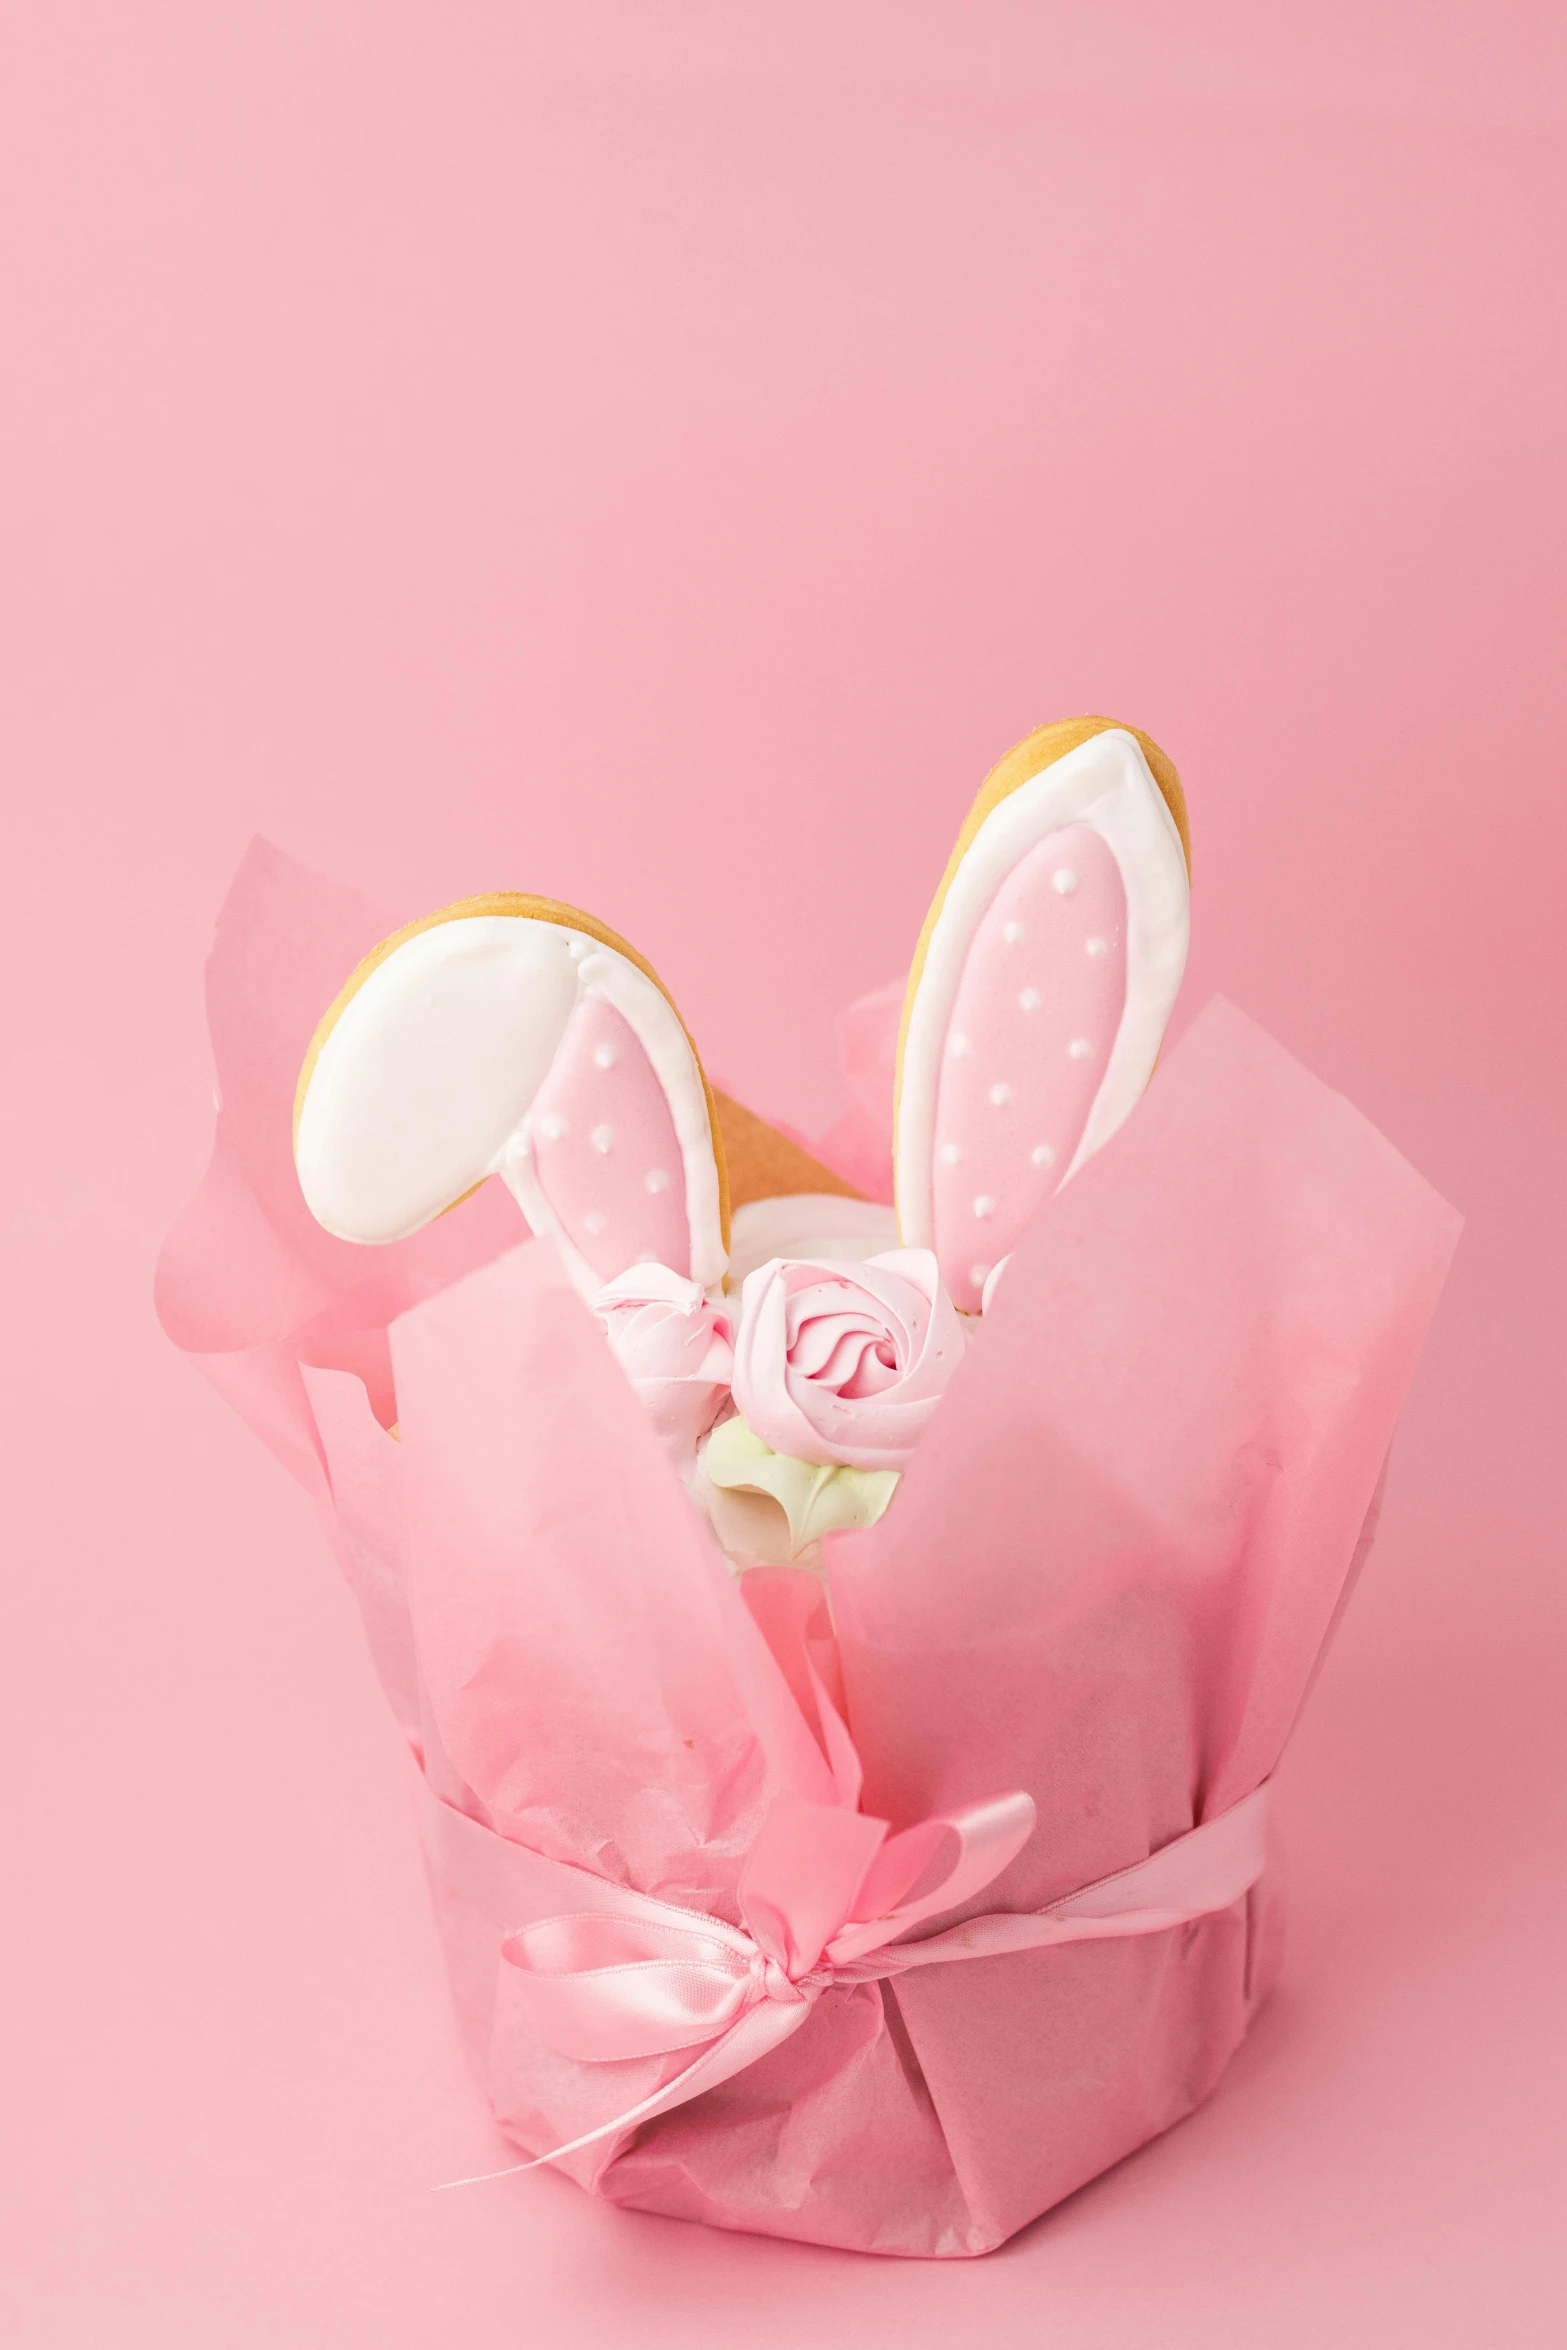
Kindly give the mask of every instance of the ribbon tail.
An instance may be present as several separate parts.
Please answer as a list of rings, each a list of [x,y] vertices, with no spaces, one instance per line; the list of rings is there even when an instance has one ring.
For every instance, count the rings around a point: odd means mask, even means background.
[[[670,2111],[753,2064],[791,2036],[803,2024],[815,2001],[803,1996],[797,2001],[768,2000],[747,2010],[726,2031],[668,2083],[626,2111],[542,2155],[487,2173],[437,2183],[433,2191],[441,2192],[513,2176],[559,2160]]]

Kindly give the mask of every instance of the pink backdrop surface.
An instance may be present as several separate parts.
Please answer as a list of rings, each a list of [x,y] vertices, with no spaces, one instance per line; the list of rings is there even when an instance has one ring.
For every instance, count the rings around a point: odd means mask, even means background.
[[[1195,7],[718,6],[24,5],[0,33],[0,752],[5,780],[3,1931],[5,2338],[29,2345],[532,2345],[1024,2341],[1076,2346],[1560,2344],[1567,2327],[1558,2227],[1567,2166],[1563,1140],[1564,213],[1567,55],[1559,6]],[[1039,719],[1101,708],[1146,726],[1178,759],[1194,810],[1196,940],[1186,1014],[1219,987],[1370,1115],[1470,1221],[1394,1458],[1383,1534],[1279,1782],[1295,1912],[1283,1987],[1210,2106],[981,2264],[940,2271],[729,2237],[601,2207],[549,2174],[437,2197],[430,2184],[500,2158],[457,2047],[416,1857],[407,1774],[344,1590],[302,1498],[156,1330],[149,1298],[157,1242],[202,1171],[212,1120],[199,968],[227,878],[256,829],[406,913],[495,885],[574,899],[633,937],[670,981],[715,1070],[760,1107],[818,1129],[838,1112],[834,1011],[902,967],[967,800],[992,758]]]

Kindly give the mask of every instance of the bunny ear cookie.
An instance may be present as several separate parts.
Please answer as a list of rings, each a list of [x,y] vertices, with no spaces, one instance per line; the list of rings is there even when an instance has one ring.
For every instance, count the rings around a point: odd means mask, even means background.
[[[326,1229],[346,1239],[377,1244],[410,1235],[496,1172],[508,1183],[534,1231],[552,1236],[579,1287],[590,1292],[639,1261],[656,1260],[713,1291],[722,1283],[728,1248],[728,1201],[713,1099],[687,1031],[657,977],[628,944],[587,915],[547,899],[504,893],[462,901],[396,933],[362,962],[319,1025],[298,1082],[294,1126],[295,1161],[307,1204]]]
[[[1183,794],[1173,766],[1146,736],[1098,717],[1043,727],[1014,749],[988,777],[962,830],[920,939],[906,997],[898,1056],[894,1154],[902,1243],[932,1249],[958,1306],[978,1312],[987,1276],[1009,1252],[1031,1215],[1123,1123],[1148,1081],[1183,974],[1188,942],[1188,839]]]

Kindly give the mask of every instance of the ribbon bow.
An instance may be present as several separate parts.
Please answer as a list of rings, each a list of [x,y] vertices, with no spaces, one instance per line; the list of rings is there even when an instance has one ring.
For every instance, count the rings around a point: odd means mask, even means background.
[[[899,1939],[929,1918],[961,1906],[1003,1871],[1032,1833],[1036,1807],[1019,1792],[929,1820],[896,1836],[869,1816],[786,1798],[772,1807],[740,1880],[741,1926],[613,1885],[564,1863],[529,1860],[564,1891],[573,1879],[592,1904],[544,1916],[505,1935],[500,1952],[512,2015],[530,2035],[561,2056],[590,2065],[696,2051],[693,2059],[647,2097],[550,2153],[485,2176],[498,2178],[560,2158],[675,2108],[748,2067],[799,2029],[829,1985],[879,1980],[915,1968],[1082,1940],[1159,1932],[1228,1907],[1256,1882],[1265,1861],[1265,1785],[1225,1813],[1187,1832],[1146,1860],[1034,1912],[985,1914],[912,1943]]]

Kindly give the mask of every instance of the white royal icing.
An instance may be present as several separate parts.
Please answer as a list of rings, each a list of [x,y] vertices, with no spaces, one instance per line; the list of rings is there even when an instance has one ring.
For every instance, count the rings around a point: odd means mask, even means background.
[[[508,1183],[534,1232],[550,1232],[577,1285],[590,1295],[604,1280],[563,1233],[539,1182],[527,1117],[579,1002],[594,996],[613,1007],[634,1033],[663,1092],[678,1144],[690,1243],[690,1276],[709,1292],[721,1287],[725,1266],[717,1169],[702,1074],[678,1016],[656,984],[617,951],[562,924],[523,915],[456,916],[414,933],[373,969],[347,1002],[321,1045],[302,1104],[294,1150],[300,1183],[310,1210],[329,1231],[356,1242],[387,1242],[416,1231],[491,1173]],[[588,1133],[594,1152],[614,1164],[619,1129],[605,1121]],[[567,1132],[567,1120],[553,1111],[539,1119],[538,1134],[555,1143]],[[668,1190],[672,1169],[655,1164],[643,1178],[647,1194]],[[616,1050],[600,1047],[592,1063],[602,1073],[616,1068]],[[588,1236],[604,1231],[605,1218],[594,1209],[580,1219]]]
[[[1109,1139],[1131,1110],[1147,1083],[1184,972],[1189,934],[1188,882],[1183,848],[1173,817],[1133,735],[1115,727],[1096,734],[1013,791],[987,814],[953,876],[930,936],[903,1046],[896,1146],[899,1229],[904,1246],[935,1247],[932,1176],[935,1123],[942,1052],[967,1056],[971,1040],[948,1034],[967,956],[979,926],[1003,881],[1035,845],[1070,824],[1086,825],[1099,834],[1114,856],[1126,893],[1126,1002],[1102,1079],[1064,1181]],[[1078,874],[1064,865],[1051,878],[1063,897],[1077,892]],[[1086,941],[1091,957],[1107,951],[1097,936]],[[1035,1136],[1034,1165],[1047,1165]]]

